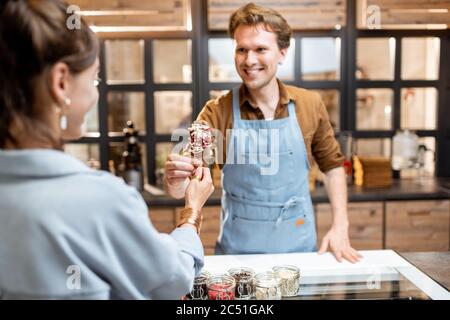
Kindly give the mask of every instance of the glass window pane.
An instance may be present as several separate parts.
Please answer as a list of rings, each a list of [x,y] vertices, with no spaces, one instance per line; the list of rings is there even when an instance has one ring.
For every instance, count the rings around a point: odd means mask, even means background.
[[[172,143],[168,142],[169,143],[157,143],[156,146],[156,156],[155,154],[156,170],[155,174],[156,176],[156,186],[163,188],[163,180],[165,171],[164,170],[164,165],[166,161],[168,156],[172,151],[172,150],[176,143]]]
[[[100,136],[99,131],[98,107],[98,102],[86,115],[84,121],[82,125],[82,131],[84,136],[95,137],[96,137]]]
[[[359,38],[357,41],[357,63],[356,78],[363,80],[394,80],[395,43],[395,38]]]
[[[145,124],[145,94],[142,92],[127,92],[113,91],[108,93],[107,97],[108,107],[108,124],[109,132],[119,132],[121,133],[126,126],[126,122],[129,120],[133,121],[136,129],[139,130],[140,134],[145,134],[146,129]]]
[[[155,83],[188,83],[192,82],[191,50],[191,40],[153,40],[153,67],[154,73],[153,77]]]
[[[277,72],[277,76],[280,80],[287,81],[293,81],[295,77],[294,73],[295,65],[294,67],[295,60],[294,62],[295,52],[295,39],[291,38],[290,45],[287,52],[285,59],[281,65],[279,65]]]
[[[234,57],[234,44],[232,39],[224,39],[209,39],[208,45],[209,49],[209,82],[242,82],[235,68]],[[283,63],[278,67],[277,76],[280,80],[289,81],[294,80],[295,39],[291,39],[290,47],[288,50],[287,55]]]
[[[384,138],[367,139],[361,138],[356,140],[356,154],[360,156],[380,156],[390,158],[391,154],[391,139],[387,138],[382,139]]]
[[[424,37],[420,38],[402,38],[402,54],[401,61],[402,59],[401,77],[405,80],[437,80],[439,72],[440,39],[436,37]]]
[[[144,40],[106,40],[105,43],[106,71],[107,84],[120,84],[143,83],[145,82],[144,69]]]
[[[156,153],[155,157],[156,163],[156,167],[157,169],[161,169],[163,168],[168,156],[172,151],[173,147],[177,144],[170,142],[165,142],[163,143],[157,143],[156,146]]]
[[[401,91],[401,128],[406,129],[421,129],[432,130],[436,129],[437,97],[437,90],[434,88],[403,88]]]
[[[73,156],[83,162],[90,167],[96,169],[100,169],[101,165],[100,164],[99,148],[98,144],[68,143],[64,145],[64,152]]]
[[[234,45],[232,39],[225,38],[227,39],[209,39],[208,43],[209,65],[209,82],[240,82],[241,80],[235,68],[234,59]]]
[[[123,172],[121,170],[122,154],[125,150],[124,142],[111,142],[109,145],[109,153],[108,157],[109,171],[117,176],[122,176]],[[143,174],[144,178],[144,184],[148,183],[147,174],[147,154],[145,144],[140,143],[140,149],[142,157]]]
[[[323,37],[319,38],[301,38],[301,59],[302,79],[315,81],[324,80],[340,80],[340,57],[341,43],[340,38]]]
[[[313,91],[318,92],[327,109],[331,124],[335,132],[339,131],[340,125],[339,118],[340,108],[339,100],[340,102],[340,95],[338,90],[311,90]]]
[[[392,128],[392,117],[393,91],[390,89],[357,89],[356,114],[356,128],[359,130],[388,130]]]
[[[159,134],[171,134],[176,128],[188,128],[192,121],[192,91],[160,91],[154,93],[155,109],[155,131]]]

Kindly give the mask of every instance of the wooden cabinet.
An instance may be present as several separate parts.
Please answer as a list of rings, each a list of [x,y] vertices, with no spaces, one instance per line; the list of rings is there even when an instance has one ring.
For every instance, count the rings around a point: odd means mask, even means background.
[[[450,201],[446,200],[428,201],[397,201],[387,202],[386,207],[386,248],[401,251],[445,251],[449,250],[449,234],[450,212]]]
[[[349,230],[349,235],[352,246],[359,250],[383,249],[383,231],[385,239],[385,249],[393,249],[401,252],[412,251],[449,251],[450,233],[450,200],[427,200],[425,201],[393,201],[385,203],[385,214],[383,214],[383,202],[354,202],[348,204],[348,213],[350,225]],[[205,254],[210,255],[214,254],[214,249],[220,230],[220,206],[205,206],[203,210],[203,224],[200,236],[205,250]],[[170,233],[178,223],[181,207],[151,207],[149,213],[152,223],[159,232]],[[318,235],[318,249],[323,237],[330,228],[332,223],[332,217],[331,206],[327,203],[315,205],[317,231]]]
[[[357,202],[348,204],[349,231],[349,235],[352,246],[356,249],[361,250],[383,249],[383,202]],[[330,228],[332,224],[332,213],[330,204],[318,204],[316,207],[316,220],[318,239],[318,249],[319,249],[323,238]]]

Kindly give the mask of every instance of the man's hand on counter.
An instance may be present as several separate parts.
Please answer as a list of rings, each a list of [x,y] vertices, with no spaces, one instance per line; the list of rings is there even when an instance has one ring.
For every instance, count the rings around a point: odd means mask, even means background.
[[[351,247],[348,235],[348,226],[332,226],[332,227],[323,238],[322,243],[320,249],[318,253],[323,255],[330,247],[330,250],[339,262],[341,262],[345,259],[352,263],[358,262],[363,256]]]

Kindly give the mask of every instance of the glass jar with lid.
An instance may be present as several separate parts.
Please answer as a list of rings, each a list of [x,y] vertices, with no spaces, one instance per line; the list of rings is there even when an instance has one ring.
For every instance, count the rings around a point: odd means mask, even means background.
[[[283,297],[289,297],[296,296],[299,289],[300,283],[300,271],[298,267],[291,265],[284,265],[278,266],[273,267],[273,271],[281,280],[281,292]]]
[[[203,270],[199,276],[195,277],[194,282],[193,288],[190,293],[189,295],[191,299],[196,300],[207,300],[208,298],[207,282],[211,275],[208,271],[204,270]]]
[[[235,293],[235,300],[246,300],[251,299],[254,293],[254,279],[255,273],[253,269],[246,267],[241,267],[237,268],[233,268],[228,270],[228,274],[234,278],[236,282]]]
[[[281,294],[281,279],[274,272],[266,272],[260,273],[255,276],[255,295],[257,300],[281,300],[282,295]]]
[[[209,300],[234,300],[235,294],[234,296],[235,291],[236,283],[233,277],[226,275],[215,275],[217,276],[212,276],[208,279],[207,284],[208,296]]]

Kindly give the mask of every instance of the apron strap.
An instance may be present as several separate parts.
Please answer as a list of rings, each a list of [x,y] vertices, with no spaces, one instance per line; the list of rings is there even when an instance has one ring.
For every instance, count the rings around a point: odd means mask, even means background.
[[[232,97],[233,101],[232,105],[233,109],[233,125],[239,122],[240,122],[241,118],[240,106],[239,99],[239,88],[234,88],[232,91]]]
[[[288,115],[290,119],[290,120],[294,127],[298,126],[298,122],[295,110],[295,105],[293,101],[291,99],[288,104]]]

